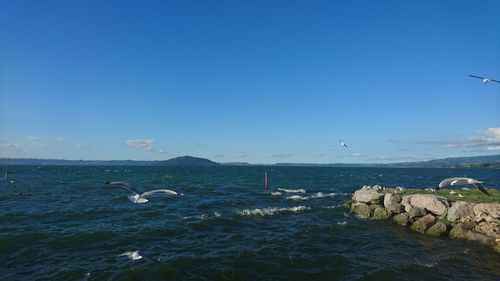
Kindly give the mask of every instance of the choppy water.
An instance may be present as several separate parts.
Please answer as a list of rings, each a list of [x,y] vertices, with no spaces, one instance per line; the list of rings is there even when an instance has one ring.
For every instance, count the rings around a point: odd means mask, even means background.
[[[340,205],[351,197],[350,193],[364,184],[413,187],[429,187],[450,176],[472,176],[498,187],[500,182],[500,173],[496,170],[338,168],[269,167],[225,167],[187,168],[149,167],[22,166],[8,168],[14,184],[0,182],[0,280],[434,280],[500,280],[500,255],[489,248],[465,240],[455,241],[413,233],[386,220],[359,219],[348,214]],[[181,197],[156,196],[146,204],[132,204],[128,199],[126,190],[100,184],[103,180],[122,180],[142,185],[145,189],[168,188],[185,194]],[[140,250],[161,261],[165,267],[145,259],[134,262],[125,258],[109,257],[130,250]],[[263,174],[267,169],[270,174],[271,190],[265,191],[262,186]],[[292,194],[291,190],[305,189]]]

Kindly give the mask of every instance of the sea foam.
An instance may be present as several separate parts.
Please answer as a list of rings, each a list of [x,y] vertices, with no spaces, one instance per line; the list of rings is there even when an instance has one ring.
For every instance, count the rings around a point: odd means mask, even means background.
[[[288,193],[306,193],[306,190],[304,189],[286,189],[278,188],[278,191],[280,191]]]
[[[297,207],[276,208],[271,207],[265,208],[257,208],[252,210],[248,209],[242,210],[240,211],[236,211],[239,215],[244,216],[271,216],[276,214],[285,213],[290,213],[288,212],[295,213],[309,210],[312,208],[305,206],[295,206]]]

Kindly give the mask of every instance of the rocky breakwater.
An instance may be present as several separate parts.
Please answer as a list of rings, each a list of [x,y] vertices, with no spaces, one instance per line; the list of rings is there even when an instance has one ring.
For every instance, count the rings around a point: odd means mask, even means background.
[[[362,218],[391,219],[400,225],[409,227],[414,231],[434,236],[447,236],[452,239],[466,239],[475,241],[494,248],[498,252],[500,252],[500,203],[476,203],[464,201],[451,201],[444,197],[431,194],[415,194],[417,190],[406,190],[402,188],[385,188],[378,186],[365,186],[355,192],[352,198],[346,205],[352,213]]]

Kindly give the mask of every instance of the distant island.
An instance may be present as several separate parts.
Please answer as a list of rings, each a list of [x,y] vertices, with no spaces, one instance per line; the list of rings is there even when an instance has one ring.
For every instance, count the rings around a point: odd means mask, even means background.
[[[356,163],[352,164],[346,163],[317,164],[313,163],[287,163],[265,164],[253,164],[242,162],[218,163],[205,158],[201,158],[190,156],[182,156],[166,160],[148,161],[126,160],[74,160],[52,159],[14,158],[0,158],[0,165],[4,166],[19,165],[84,165],[88,166],[92,165],[109,166],[174,166],[178,167],[193,166],[215,166],[219,165],[230,166],[276,166],[299,167],[369,167],[392,168],[496,168],[500,168],[500,154],[498,155],[484,156],[462,157],[448,158],[417,162],[412,162],[390,163],[386,164],[380,163]]]
[[[219,164],[208,159],[189,156],[181,156],[164,161],[160,161],[155,163],[155,165],[166,166],[214,166]]]

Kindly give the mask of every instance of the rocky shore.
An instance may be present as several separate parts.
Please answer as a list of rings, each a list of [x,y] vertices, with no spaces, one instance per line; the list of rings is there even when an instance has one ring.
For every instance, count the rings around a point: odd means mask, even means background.
[[[466,239],[475,241],[494,248],[500,254],[500,203],[496,202],[488,203],[477,203],[465,201],[452,201],[442,196],[431,194],[419,194],[417,190],[407,190],[403,188],[386,188],[378,186],[365,186],[355,192],[352,198],[346,205],[353,214],[363,218],[390,219],[402,226],[410,227],[414,231],[433,236],[447,236],[452,239]]]

